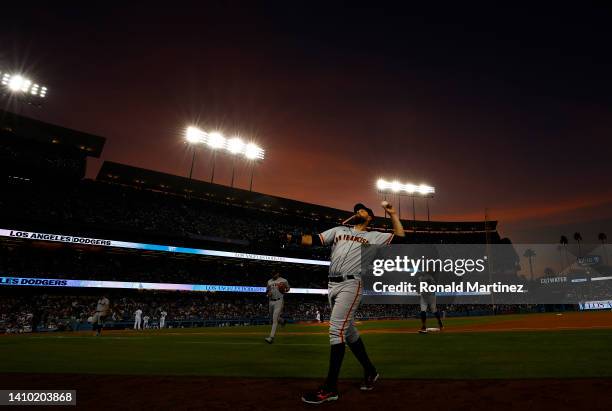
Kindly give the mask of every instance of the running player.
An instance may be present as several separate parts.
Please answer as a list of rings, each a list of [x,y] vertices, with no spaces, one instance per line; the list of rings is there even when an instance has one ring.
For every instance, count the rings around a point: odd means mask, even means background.
[[[269,300],[269,311],[272,318],[272,326],[270,334],[265,340],[269,345],[273,343],[277,327],[281,316],[284,303],[284,294],[288,292],[290,288],[288,281],[280,276],[280,272],[274,272],[272,278],[268,281],[266,289]]]

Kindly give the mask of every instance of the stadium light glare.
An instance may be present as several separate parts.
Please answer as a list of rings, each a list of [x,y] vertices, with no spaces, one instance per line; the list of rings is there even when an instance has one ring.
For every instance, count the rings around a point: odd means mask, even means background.
[[[250,160],[264,160],[264,150],[254,143],[245,143],[242,139],[237,136],[229,139],[225,138],[221,132],[206,132],[194,126],[187,126],[185,133],[185,140],[192,144],[205,144],[213,150],[224,150],[233,155],[242,155]]]
[[[424,196],[432,196],[435,192],[435,188],[431,186],[424,184],[417,185],[409,183],[403,184],[398,181],[389,182],[383,179],[379,179],[376,184],[379,191],[384,192],[390,192],[404,194],[412,195],[416,194]]]
[[[235,137],[227,141],[227,150],[232,154],[239,154],[243,152],[245,147],[245,143],[239,138]]]
[[[435,192],[435,188],[427,185],[425,184],[421,184],[419,187],[419,192],[424,195],[430,194],[434,194]]]
[[[8,88],[13,91],[20,91],[28,80],[24,79],[21,75],[15,75],[10,78],[8,85]]]
[[[264,150],[260,148],[260,147],[253,143],[250,143],[246,145],[245,150],[245,157],[251,160],[263,160],[264,158]]]
[[[211,149],[221,149],[226,148],[226,146],[227,142],[225,138],[221,133],[217,132],[213,132],[208,134],[208,138],[206,143],[210,146]]]
[[[185,137],[188,142],[192,144],[204,143],[206,138],[206,133],[196,127],[190,126],[191,127],[187,127]]]
[[[36,96],[41,98],[45,98],[47,93],[47,87],[41,86],[38,84],[34,83],[29,79],[20,74],[12,74],[7,72],[3,72],[1,77],[0,84],[12,94],[18,95],[21,94],[29,96]]]

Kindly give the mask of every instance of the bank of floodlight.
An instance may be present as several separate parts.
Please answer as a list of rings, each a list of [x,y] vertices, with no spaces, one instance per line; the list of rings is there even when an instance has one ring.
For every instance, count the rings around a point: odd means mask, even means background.
[[[385,193],[393,193],[403,195],[410,195],[433,196],[435,193],[435,188],[431,186],[424,184],[417,185],[410,183],[402,183],[396,180],[392,181],[387,181],[383,179],[379,179],[376,184],[378,191]]]
[[[265,151],[254,143],[246,143],[240,138],[236,137],[228,139],[224,137],[222,133],[216,131],[212,132],[207,132],[193,126],[191,126],[186,129],[185,137],[186,141],[192,144],[202,144],[207,146],[213,150],[222,150],[234,155],[241,155],[250,160],[263,160]]]
[[[38,98],[45,99],[48,91],[47,86],[42,86],[34,82],[28,78],[20,74],[3,71],[4,72],[0,72],[0,87],[10,94],[17,96],[29,98]]]

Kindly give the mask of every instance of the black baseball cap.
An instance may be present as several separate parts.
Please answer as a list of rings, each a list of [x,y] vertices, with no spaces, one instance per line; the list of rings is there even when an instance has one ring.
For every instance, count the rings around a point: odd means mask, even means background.
[[[369,208],[364,205],[365,204],[359,203],[354,206],[354,211],[356,214],[359,210],[363,209],[373,218],[375,217],[373,211]]]

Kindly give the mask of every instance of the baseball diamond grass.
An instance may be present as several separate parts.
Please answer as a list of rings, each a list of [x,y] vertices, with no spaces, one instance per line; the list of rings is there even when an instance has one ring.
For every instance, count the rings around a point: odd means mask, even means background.
[[[136,333],[131,331],[107,332],[101,338],[79,333],[22,335],[0,338],[2,357],[0,372],[45,373],[140,374],[151,375],[199,375],[212,376],[321,378],[326,373],[329,349],[326,325],[289,325],[279,331],[275,344],[269,346],[263,340],[269,330],[268,326],[223,328],[150,330]],[[451,379],[506,378],[553,378],[612,377],[612,329],[583,329],[585,330],[446,333],[429,334],[372,332],[363,335],[369,354],[384,378],[447,378]],[[413,331],[418,324],[416,320],[365,322],[358,327],[362,330],[404,329]],[[357,378],[361,377],[361,367],[347,350],[341,378]],[[449,327],[499,321],[499,317],[449,319]],[[501,321],[515,319],[519,316],[507,316]]]

